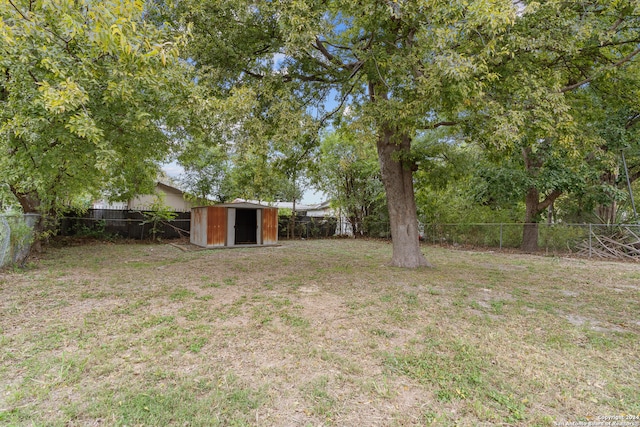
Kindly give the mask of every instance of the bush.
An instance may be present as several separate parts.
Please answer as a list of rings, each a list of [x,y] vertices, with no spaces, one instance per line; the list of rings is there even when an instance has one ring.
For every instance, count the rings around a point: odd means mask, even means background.
[[[162,223],[173,220],[177,217],[177,213],[172,210],[171,208],[164,204],[164,200],[159,196],[157,196],[149,211],[141,212],[145,219],[141,224],[142,227],[146,224],[151,224],[151,228],[152,240],[157,240],[158,236],[156,235],[163,233],[162,226],[161,228]]]

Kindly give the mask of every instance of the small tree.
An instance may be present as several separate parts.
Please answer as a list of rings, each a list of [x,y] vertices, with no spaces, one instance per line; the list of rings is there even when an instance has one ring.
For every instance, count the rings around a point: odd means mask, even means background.
[[[386,209],[384,190],[380,177],[380,171],[375,151],[371,145],[364,145],[357,139],[355,134],[343,129],[323,136],[320,150],[320,155],[316,161],[317,167],[313,177],[314,184],[331,198],[333,206],[338,208],[350,224],[355,237],[369,235],[373,229],[379,231],[381,218],[380,211]]]
[[[174,219],[177,217],[177,213],[173,211],[170,207],[165,204],[164,196],[160,194],[156,194],[154,202],[150,207],[149,211],[142,212],[145,219],[141,224],[143,227],[147,224],[151,224],[150,232],[152,236],[152,240],[159,240],[158,234],[162,234],[163,232],[161,226]]]
[[[180,156],[180,162],[184,168],[184,173],[180,176],[179,181],[184,187],[188,194],[193,194],[192,201],[198,205],[208,205],[210,199],[223,203],[227,202],[233,191],[230,184],[228,156],[222,146],[215,146],[211,147],[194,144],[190,144],[189,149]]]

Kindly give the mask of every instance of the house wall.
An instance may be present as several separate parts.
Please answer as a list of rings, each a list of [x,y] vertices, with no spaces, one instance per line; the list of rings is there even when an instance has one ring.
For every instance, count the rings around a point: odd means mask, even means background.
[[[332,209],[326,208],[328,209],[315,209],[311,210],[311,209],[306,211],[306,216],[311,217],[321,218],[325,217],[334,216],[334,213]]]
[[[175,211],[180,212],[189,211],[193,205],[184,199],[182,193],[168,191],[163,188],[158,186],[155,191],[158,193],[163,195],[163,203]],[[133,198],[128,204],[128,208],[132,210],[148,210],[157,200],[157,195],[141,195]]]
[[[184,199],[183,193],[165,193],[166,195],[165,204],[173,208],[177,211],[189,211],[193,205],[191,203]]]

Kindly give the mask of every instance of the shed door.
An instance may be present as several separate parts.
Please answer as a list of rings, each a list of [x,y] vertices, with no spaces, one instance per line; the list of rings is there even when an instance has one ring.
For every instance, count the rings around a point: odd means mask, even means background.
[[[211,206],[207,208],[207,246],[224,246],[227,226],[226,209],[222,207]]]
[[[264,208],[262,211],[262,240],[263,244],[276,244],[278,236],[278,208]]]
[[[257,244],[257,209],[236,209],[235,232],[235,245],[250,244]]]

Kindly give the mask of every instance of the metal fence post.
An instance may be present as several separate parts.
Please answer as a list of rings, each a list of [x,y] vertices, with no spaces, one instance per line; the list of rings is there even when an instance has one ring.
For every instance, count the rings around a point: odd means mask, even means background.
[[[500,250],[502,249],[503,241],[503,225],[504,224],[500,223],[500,239],[499,246]]]
[[[592,256],[592,233],[593,235],[592,229],[592,225],[590,222],[589,227],[589,258],[593,257]]]
[[[4,215],[0,215],[0,268],[4,267],[6,263],[9,263],[10,253],[11,249],[10,245],[11,239],[11,229],[8,221]]]

